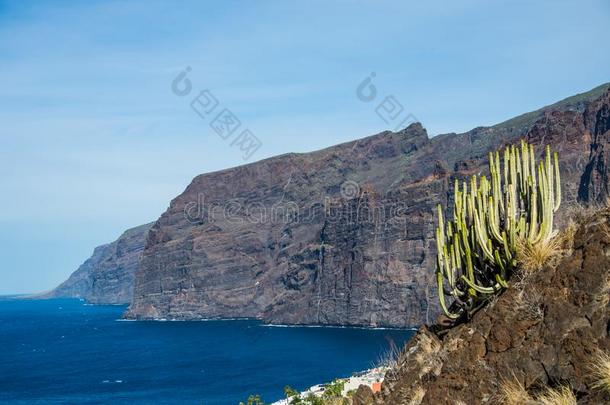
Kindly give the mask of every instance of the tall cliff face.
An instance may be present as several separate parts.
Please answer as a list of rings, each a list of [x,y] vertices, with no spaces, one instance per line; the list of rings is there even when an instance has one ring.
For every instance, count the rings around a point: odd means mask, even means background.
[[[416,125],[400,133],[387,133],[309,154],[282,156],[250,165],[197,177],[182,195],[175,199],[151,230],[136,282],[136,296],[127,316],[188,319],[203,317],[255,317],[283,323],[366,324],[406,324],[389,307],[399,304],[403,315],[426,299],[421,291],[408,288],[413,284],[423,284],[424,271],[408,271],[409,264],[419,269],[425,263],[424,244],[432,217],[416,204],[419,192],[428,192],[430,184],[438,188],[436,179],[425,180],[435,165],[434,151],[424,130]],[[390,202],[403,200],[402,195],[413,195],[412,202],[389,223],[357,214],[376,205],[389,208]],[[418,179],[423,184],[413,186]]]
[[[538,111],[526,114],[493,127],[478,128],[464,134],[446,134],[429,139],[425,130],[417,123],[398,133],[387,132],[309,154],[290,154],[227,170],[198,176],[152,227],[137,275],[133,302],[126,316],[139,319],[162,318],[189,319],[224,317],[256,317],[272,323],[329,324],[406,327],[430,321],[438,311],[434,288],[429,288],[433,275],[435,207],[438,202],[451,204],[451,189],[454,179],[485,171],[487,152],[524,137],[536,144],[552,143],[561,153],[565,201],[569,204],[579,199],[598,200],[608,195],[608,167],[603,147],[608,142],[607,115],[610,98],[606,85]]]
[[[57,298],[62,297],[81,298],[92,304],[128,304],[132,300],[135,273],[144,248],[147,235],[152,223],[127,230],[114,242],[95,248],[92,256],[88,259],[62,284],[47,294],[42,295],[43,298]]]

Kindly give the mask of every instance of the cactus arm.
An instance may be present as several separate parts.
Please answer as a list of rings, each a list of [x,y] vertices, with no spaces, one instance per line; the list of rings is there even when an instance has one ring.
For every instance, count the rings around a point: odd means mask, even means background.
[[[551,157],[550,146],[547,145],[545,149],[545,164],[546,184],[548,195],[548,197],[551,208],[555,206],[554,199],[554,191],[553,193],[554,179],[553,181],[554,176],[553,167]]]
[[[449,311],[446,304],[444,294],[443,276],[438,271],[437,273],[437,283],[439,300],[441,308],[443,312],[448,318],[453,319],[457,319],[459,316],[459,314],[456,314]]]
[[[477,285],[476,283],[470,280],[467,277],[464,276],[460,277],[464,280],[469,287],[482,294],[491,294],[500,289],[500,285],[496,283],[493,287],[485,287]]]
[[[473,266],[471,253],[469,247],[465,252],[467,271],[467,278],[470,280],[474,280],[474,266]],[[476,296],[476,291],[472,288],[468,290],[468,294],[471,296]],[[464,277],[464,275],[461,276]]]
[[[456,240],[452,245],[456,262],[456,267],[461,273],[462,269],[462,265],[461,252],[459,246],[459,241]]]
[[[441,204],[437,204],[438,222],[438,227],[440,230],[440,246],[445,245],[444,232],[443,234],[444,226],[443,216]]]
[[[529,149],[530,153],[529,155],[530,161],[530,172],[532,179],[532,185],[533,189],[536,189],[537,185],[536,176],[535,155],[535,149],[533,145],[530,145]]]
[[[489,206],[492,207],[488,212],[489,219],[488,220],[490,232],[495,239],[499,243],[503,243],[503,239],[500,230],[498,222],[499,222],[499,214],[498,205],[492,196],[489,196]]]
[[[507,283],[501,276],[502,275],[496,274],[496,278],[497,284],[498,285],[503,288],[508,288],[508,284]]]
[[[508,263],[509,262],[513,259],[513,255],[509,246],[509,242],[505,232],[502,233],[502,234],[504,242],[503,244],[504,254],[507,259]]]
[[[555,213],[559,208],[561,203],[561,189],[560,174],[558,160],[558,155],[555,151],[554,156],[554,160],[555,178],[556,182],[555,186],[556,194],[554,210]]]
[[[538,216],[537,197],[538,195],[536,190],[532,190],[530,197],[530,205],[531,209],[527,239],[530,243],[534,241],[538,236]]]
[[[443,268],[442,263],[444,262],[443,255],[443,251],[442,238],[441,233],[442,235],[442,230],[439,228],[437,228],[436,231],[437,254],[437,262],[439,266],[439,268]]]
[[[475,212],[474,221],[475,219],[475,234],[478,240],[480,246],[484,254],[487,259],[493,261],[493,255],[487,244],[487,240],[484,229],[481,224],[481,222],[478,213]]]
[[[515,172],[516,176],[514,184],[520,189],[524,189],[523,179],[523,175],[522,168],[523,168],[521,160],[521,156],[519,151],[516,147],[515,150],[515,154],[514,152],[515,161],[514,166],[515,164]]]
[[[530,161],[529,154],[529,148],[527,144],[524,140],[521,140],[521,149],[523,170],[523,180],[522,187],[527,190],[528,181],[530,174],[529,165]]]

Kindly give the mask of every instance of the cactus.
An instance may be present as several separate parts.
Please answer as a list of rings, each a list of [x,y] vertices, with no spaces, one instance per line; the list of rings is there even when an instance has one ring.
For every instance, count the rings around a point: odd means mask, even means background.
[[[449,319],[457,319],[465,312],[470,312],[491,295],[507,287],[507,282],[516,267],[516,247],[521,240],[531,244],[548,242],[554,235],[553,220],[554,214],[560,207],[561,194],[559,169],[557,152],[551,155],[550,147],[546,147],[544,160],[536,167],[534,146],[522,141],[520,147],[514,145],[506,147],[502,156],[499,151],[489,154],[489,179],[485,176],[472,176],[469,184],[465,181],[461,184],[455,179],[453,220],[444,222],[442,206],[438,205],[438,227],[436,231],[437,253],[437,271],[438,293],[442,310]],[[446,293],[454,298],[455,305],[448,307],[445,299]]]

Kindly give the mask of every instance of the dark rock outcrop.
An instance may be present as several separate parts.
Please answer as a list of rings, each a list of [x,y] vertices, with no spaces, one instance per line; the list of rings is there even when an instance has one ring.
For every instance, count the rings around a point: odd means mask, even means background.
[[[534,112],[529,113],[492,127],[477,128],[464,134],[445,134],[429,139],[421,125],[415,124],[397,133],[388,132],[312,153],[283,155],[252,164],[196,177],[183,193],[171,202],[170,206],[151,229],[136,280],[134,299],[126,317],[141,319],[171,318],[182,319],[233,317],[259,318],[271,323],[356,325],[405,327],[429,322],[438,312],[435,289],[431,286],[434,252],[434,208],[438,202],[451,205],[453,179],[485,171],[488,152],[524,137],[538,145],[550,143],[561,152],[565,204],[603,199],[608,195],[607,128],[610,93],[605,85]]]
[[[136,282],[134,300],[127,315],[131,317],[190,319],[204,317],[247,317],[262,318],[270,322],[363,325],[406,325],[418,323],[426,307],[425,291],[412,287],[427,284],[426,240],[430,239],[433,219],[425,196],[441,192],[444,180],[427,177],[433,172],[436,159],[428,137],[420,124],[398,133],[386,133],[310,154],[286,155],[245,166],[197,177],[182,195],[176,198],[151,230]],[[387,173],[400,173],[400,179]]]
[[[127,230],[116,241],[95,248],[92,256],[88,259],[62,284],[50,292],[39,296],[43,298],[81,298],[92,304],[130,304],[133,294],[134,278],[145,243],[147,234],[152,223]]]
[[[365,385],[360,385],[352,397],[351,405],[369,405],[373,403],[375,399],[374,394],[371,389],[371,388]]]
[[[594,388],[596,380],[591,366],[597,351],[610,352],[610,243],[610,208],[606,208],[585,220],[575,235],[573,249],[557,266],[549,266],[517,283],[513,283],[498,299],[476,314],[470,322],[453,328],[443,335],[438,335],[427,327],[422,327],[400,355],[396,367],[387,374],[376,402],[390,405],[462,403],[466,404],[501,403],[500,385],[517,379],[532,396],[544,387],[567,386],[575,393],[579,404],[595,404],[610,403],[610,392]]]

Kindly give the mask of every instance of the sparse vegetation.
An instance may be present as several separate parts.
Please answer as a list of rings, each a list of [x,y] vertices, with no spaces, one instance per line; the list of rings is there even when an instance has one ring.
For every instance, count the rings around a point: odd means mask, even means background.
[[[250,395],[247,400],[246,403],[242,402],[239,403],[239,405],[265,405],[264,401],[261,399],[260,395]]]
[[[392,367],[396,366],[399,357],[402,350],[393,342],[395,341],[390,341],[389,347],[379,356],[374,366],[377,367],[388,367],[392,368]]]
[[[344,388],[345,384],[345,380],[340,379],[336,379],[331,383],[327,386],[325,387],[324,394],[325,397],[340,397]]]
[[[585,205],[579,202],[574,202],[566,211],[566,217],[568,218],[573,222],[578,223],[582,223],[587,222],[588,218],[589,218],[598,211],[598,207],[593,204],[589,204]]]
[[[323,394],[319,396],[312,393],[307,394],[303,399],[301,393],[289,386],[284,387],[284,392],[291,405],[327,405],[337,403],[341,403],[343,398],[342,394],[345,384],[345,380],[337,379],[325,386]]]
[[[489,154],[490,181],[486,176],[471,176],[470,186],[464,181],[461,188],[457,179],[455,184],[453,220],[444,223],[442,207],[438,206],[438,227],[436,231],[437,249],[437,279],[439,299],[443,312],[451,319],[456,319],[481,306],[490,296],[507,287],[507,282],[518,263],[517,253],[518,245],[523,245],[522,256],[532,268],[539,268],[542,263],[559,250],[558,243],[554,241],[555,231],[553,226],[554,214],[559,208],[561,197],[559,166],[557,152],[553,156],[547,145],[545,159],[536,166],[534,147],[522,141],[521,147],[511,146],[504,149],[502,166],[499,152]],[[445,294],[451,295],[455,301],[449,307],[445,301]]]
[[[526,275],[536,272],[542,269],[543,266],[553,264],[554,259],[558,257],[561,252],[561,241],[559,237],[555,237],[548,240],[541,240],[536,243],[532,243],[526,240],[519,240],[516,245],[517,261],[519,267],[519,271]]]
[[[546,265],[555,266],[561,258],[569,255],[572,253],[575,235],[578,229],[577,223],[570,217],[568,224],[555,236],[547,240],[542,240],[537,243],[532,243],[527,240],[518,240],[516,248],[518,269],[521,276],[527,276],[540,270]]]
[[[559,245],[565,255],[571,254],[573,249],[574,243],[574,238],[578,229],[577,223],[570,219],[568,223],[565,227],[559,234],[557,238]]]
[[[596,380],[594,387],[600,389],[610,393],[610,355],[600,350],[599,350],[594,357],[591,368],[593,373],[593,375]]]
[[[531,289],[524,289],[526,288],[520,290],[518,294],[517,293],[516,306],[517,310],[524,314],[525,319],[542,320],[544,316],[544,312],[542,308],[542,298],[539,291]]]
[[[499,402],[504,405],[576,405],[577,403],[575,395],[569,387],[563,386],[556,388],[548,387],[533,397],[515,376],[513,379],[505,380],[500,384],[499,391]]]
[[[606,278],[601,286],[599,291],[594,297],[594,309],[600,311],[606,309],[610,302],[610,274],[606,274]]]
[[[298,391],[293,388],[289,386],[285,386],[284,391],[284,393],[287,399],[290,399],[295,397],[299,397],[300,395],[299,391]]]
[[[577,401],[575,395],[569,387],[563,386],[555,389],[551,388],[547,388],[543,393],[539,394],[536,398],[536,403],[543,405],[577,405]]]
[[[500,384],[499,395],[499,403],[506,405],[526,405],[531,403],[532,399],[527,391],[521,382],[515,377],[509,380],[505,380]]]

